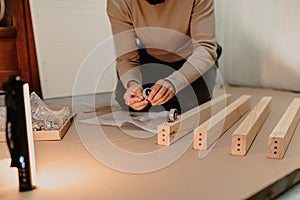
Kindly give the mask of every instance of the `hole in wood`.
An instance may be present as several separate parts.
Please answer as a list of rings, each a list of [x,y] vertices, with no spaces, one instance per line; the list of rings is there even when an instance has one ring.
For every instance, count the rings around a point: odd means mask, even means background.
[[[240,146],[240,143],[238,143],[237,146]]]
[[[199,141],[202,141],[202,138],[199,138]]]
[[[240,141],[240,138],[237,138],[238,141]]]
[[[165,129],[162,129],[162,132],[165,132]]]
[[[277,151],[274,151],[274,154],[277,154]]]
[[[199,143],[199,146],[203,145],[201,144],[203,143]]]
[[[275,139],[274,143],[277,144],[278,143]]]
[[[275,146],[274,145],[274,149],[277,149],[279,147]]]
[[[239,147],[237,150],[238,151],[240,151]]]
[[[164,137],[165,137],[165,134],[161,135]]]
[[[163,142],[165,142],[165,139],[162,139]]]

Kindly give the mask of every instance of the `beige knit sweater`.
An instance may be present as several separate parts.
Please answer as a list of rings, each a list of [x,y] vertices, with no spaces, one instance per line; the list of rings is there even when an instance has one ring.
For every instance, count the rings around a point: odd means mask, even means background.
[[[181,60],[185,57],[187,60],[181,68],[166,78],[173,83],[176,92],[178,92],[206,72],[214,64],[217,56],[216,53],[215,25],[213,0],[166,0],[162,4],[152,5],[145,0],[107,0],[107,13],[110,20],[116,48],[117,56],[117,69],[122,82],[125,87],[130,80],[134,80],[141,83],[142,79],[139,69],[139,55],[137,50],[141,44],[146,48],[149,54],[158,59],[167,62],[172,62]]]

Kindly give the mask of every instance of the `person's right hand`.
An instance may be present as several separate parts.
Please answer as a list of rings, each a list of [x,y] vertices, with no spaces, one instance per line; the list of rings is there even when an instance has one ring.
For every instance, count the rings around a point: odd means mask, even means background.
[[[131,82],[130,84],[129,82],[129,86],[123,97],[125,101],[126,105],[127,105],[133,109],[138,111],[141,110],[146,107],[149,103],[149,101],[145,100],[142,94],[142,86],[139,84],[135,82]]]

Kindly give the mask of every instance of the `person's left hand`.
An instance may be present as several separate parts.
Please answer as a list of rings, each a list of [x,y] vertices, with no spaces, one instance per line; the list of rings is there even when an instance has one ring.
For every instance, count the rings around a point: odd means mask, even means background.
[[[151,92],[149,95],[147,99],[153,106],[156,105],[160,105],[165,103],[171,99],[173,96],[174,98],[174,93],[172,85],[169,82],[162,79],[158,81],[151,87]]]
[[[126,104],[130,107],[135,110],[141,110],[146,107],[149,103],[149,101],[145,100],[142,94],[142,86],[139,84],[135,82],[131,82],[133,83],[130,83],[128,88],[123,97]]]

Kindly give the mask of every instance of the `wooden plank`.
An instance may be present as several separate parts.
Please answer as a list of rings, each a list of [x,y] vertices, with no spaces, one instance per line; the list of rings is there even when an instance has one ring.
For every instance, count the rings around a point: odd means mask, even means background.
[[[268,139],[268,151],[267,156],[268,158],[277,159],[281,159],[283,158],[289,144],[291,140],[298,123],[300,116],[300,98],[295,98],[291,103],[285,112],[282,117],[273,130]]]
[[[246,118],[240,125],[232,135],[231,149],[231,153],[232,155],[236,155],[245,156],[248,151],[255,138],[263,125],[266,119],[269,114],[271,109],[271,105],[272,97],[263,97],[250,113]]]
[[[251,96],[247,95],[243,95],[238,99],[221,111],[205,122],[199,126],[194,130],[194,143],[193,147],[194,149],[205,150],[210,146],[220,137],[239,119],[250,109],[251,103]]]
[[[222,109],[230,102],[231,94],[226,94],[215,98],[212,100],[190,110],[178,116],[178,120],[171,122],[167,122],[162,124],[158,126],[157,144],[162,145],[169,145],[194,130],[194,128],[208,119],[215,113],[219,112]]]

